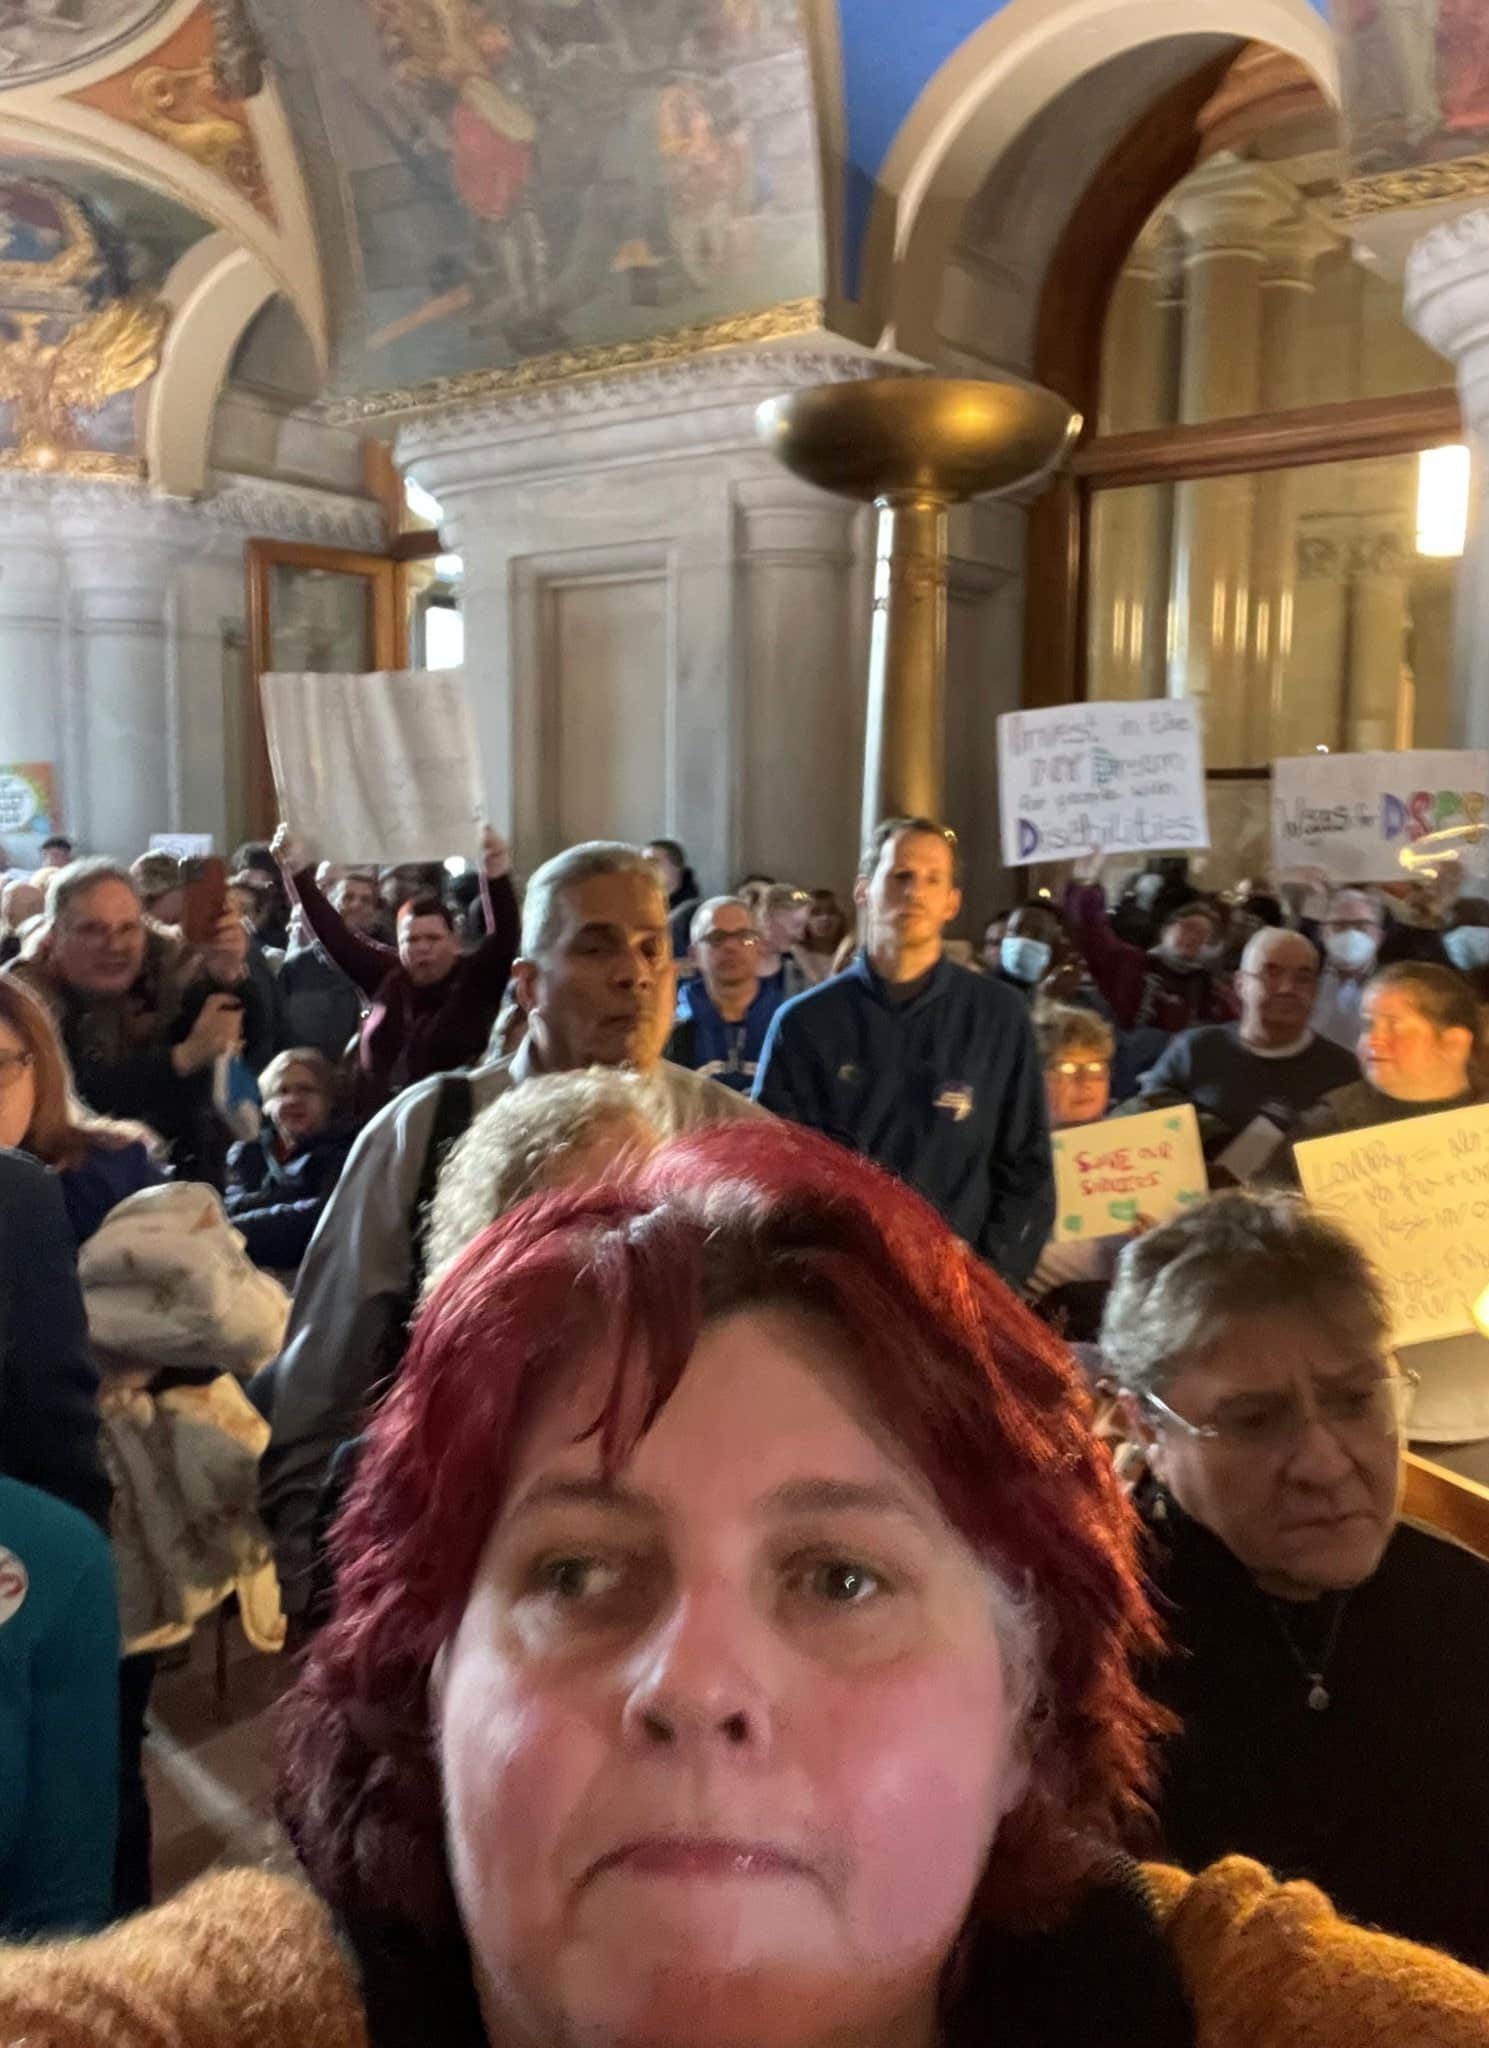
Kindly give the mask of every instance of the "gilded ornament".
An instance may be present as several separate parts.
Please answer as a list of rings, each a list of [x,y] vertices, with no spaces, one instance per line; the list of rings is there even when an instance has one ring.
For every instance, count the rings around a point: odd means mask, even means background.
[[[1392,211],[1414,208],[1489,193],[1489,155],[1481,154],[1379,174],[1345,183],[1331,207],[1336,219],[1357,220]]]
[[[78,414],[96,411],[111,399],[140,387],[156,373],[169,314],[163,303],[146,293],[117,299],[75,323],[55,342],[43,338],[48,316],[37,313],[10,313],[11,336],[0,340],[0,403],[13,404],[15,444],[5,464],[41,473],[136,474],[139,464],[79,448]]]
[[[553,352],[506,368],[468,372],[402,389],[331,401],[322,410],[335,424],[350,424],[508,396],[619,371],[648,369],[708,353],[823,330],[824,308],[821,299],[809,298],[783,303],[752,313],[695,325],[637,341]]]
[[[131,97],[139,125],[208,170],[219,174],[257,208],[265,207],[268,197],[261,159],[246,121],[226,108],[218,96],[218,77],[212,61],[185,68],[149,65],[132,78]]]

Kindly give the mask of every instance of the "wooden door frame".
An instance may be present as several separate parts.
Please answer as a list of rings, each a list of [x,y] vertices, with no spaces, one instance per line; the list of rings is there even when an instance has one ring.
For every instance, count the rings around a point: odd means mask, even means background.
[[[277,821],[278,807],[262,710],[260,679],[272,666],[272,603],[273,571],[280,566],[362,577],[371,585],[373,668],[399,670],[408,664],[407,576],[403,560],[396,553],[378,554],[254,538],[245,547],[249,663],[247,764],[249,781],[247,813],[252,831],[261,838],[270,838]]]

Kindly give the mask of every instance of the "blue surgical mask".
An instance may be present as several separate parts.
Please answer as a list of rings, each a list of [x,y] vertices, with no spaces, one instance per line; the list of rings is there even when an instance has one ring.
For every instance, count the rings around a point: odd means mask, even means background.
[[[1032,987],[1040,982],[1050,966],[1053,957],[1052,948],[1047,943],[1023,936],[1005,936],[1001,943],[1000,955],[1003,972],[1014,980]]]
[[[1443,939],[1444,948],[1453,967],[1464,973],[1475,973],[1489,967],[1489,926],[1460,926],[1446,933]]]

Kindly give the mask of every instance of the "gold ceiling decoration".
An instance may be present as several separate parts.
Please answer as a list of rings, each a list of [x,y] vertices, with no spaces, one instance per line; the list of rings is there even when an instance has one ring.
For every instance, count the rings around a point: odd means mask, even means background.
[[[657,367],[707,353],[821,331],[824,326],[824,305],[817,297],[781,303],[756,312],[700,324],[631,342],[554,352],[507,367],[468,372],[403,389],[329,401],[322,411],[338,424],[351,424],[424,412],[459,404],[499,399],[588,377]]]
[[[157,372],[169,309],[148,293],[120,298],[73,324],[57,341],[44,338],[50,317],[43,313],[10,313],[9,336],[0,340],[0,403],[14,406],[14,446],[0,453],[0,467],[41,472],[137,476],[139,461],[79,447],[78,413],[96,411],[113,398],[139,388]]]
[[[1370,176],[1346,182],[1332,204],[1335,218],[1352,220],[1489,193],[1489,155],[1479,154]]]

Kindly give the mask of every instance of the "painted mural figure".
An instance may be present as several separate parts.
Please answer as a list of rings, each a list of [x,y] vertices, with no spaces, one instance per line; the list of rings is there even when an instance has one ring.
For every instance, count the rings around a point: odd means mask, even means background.
[[[1440,161],[1489,145],[1489,7],[1481,0],[1335,0],[1334,19],[1340,38],[1352,163],[1356,173],[1368,175]]]
[[[402,86],[419,105],[426,142],[415,162],[426,183],[433,174],[428,139],[444,153],[450,190],[472,226],[468,257],[446,259],[446,275],[423,307],[380,330],[372,346],[391,345],[423,326],[469,312],[474,332],[493,326],[520,352],[567,345],[567,319],[615,281],[636,306],[664,304],[670,288],[703,287],[750,247],[746,223],[769,189],[756,170],[753,142],[726,72],[731,57],[781,32],[762,0],[371,0],[373,14]]]
[[[171,0],[0,0],[0,80],[8,85],[74,68],[137,32],[165,11]]]

